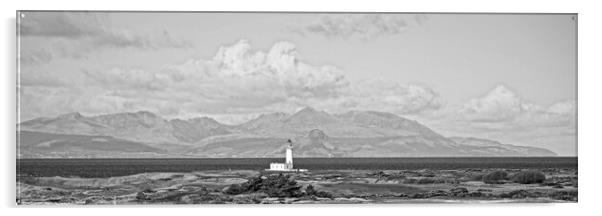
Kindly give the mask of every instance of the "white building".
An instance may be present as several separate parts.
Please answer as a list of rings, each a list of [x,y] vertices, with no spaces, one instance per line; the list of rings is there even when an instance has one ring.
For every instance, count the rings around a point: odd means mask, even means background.
[[[270,171],[276,171],[295,172],[293,171],[300,172],[308,171],[305,169],[294,169],[293,166],[293,155],[292,151],[293,147],[292,142],[289,138],[288,143],[289,145],[287,146],[285,156],[285,163],[270,163],[270,168],[265,170]]]

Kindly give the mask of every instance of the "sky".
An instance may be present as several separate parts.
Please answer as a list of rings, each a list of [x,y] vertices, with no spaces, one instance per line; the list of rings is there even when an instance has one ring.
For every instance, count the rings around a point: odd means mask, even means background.
[[[505,143],[547,148],[561,155],[576,155],[576,15],[570,14],[330,14],[308,13],[220,13],[22,12],[19,18],[19,81],[18,85],[20,121],[75,112],[90,115],[147,110],[168,118],[187,118],[208,116],[227,124],[239,124],[264,113],[275,112],[291,113],[307,105],[331,113],[341,113],[352,110],[374,110],[394,113],[403,117],[417,120],[445,136],[468,136],[492,139]]]

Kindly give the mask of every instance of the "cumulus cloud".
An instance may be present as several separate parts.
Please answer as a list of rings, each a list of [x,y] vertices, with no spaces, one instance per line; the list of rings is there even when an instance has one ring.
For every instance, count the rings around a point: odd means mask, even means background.
[[[367,80],[355,83],[350,82],[342,71],[331,65],[315,66],[298,60],[295,45],[289,42],[281,42],[274,44],[270,50],[266,52],[259,51],[253,52],[251,46],[248,41],[242,40],[233,45],[221,47],[212,60],[192,60],[180,65],[167,67],[164,71],[170,72],[164,77],[172,77],[173,81],[180,82],[179,86],[184,86],[186,82],[194,82],[197,88],[204,88],[199,93],[204,93],[205,102],[211,100],[216,102],[221,111],[225,107],[235,107],[230,110],[236,112],[255,112],[275,111],[289,112],[304,106],[311,106],[331,112],[344,112],[353,109],[373,110],[375,109],[388,111],[400,114],[413,114],[440,108],[440,100],[437,93],[426,86],[405,84],[381,80]]]
[[[19,22],[20,26],[19,31],[20,36],[27,38],[43,38],[47,47],[52,48],[53,53],[48,50],[42,50],[22,52],[21,57],[23,63],[38,62],[42,62],[49,59],[54,55],[59,55],[62,57],[81,57],[90,52],[108,48],[129,48],[146,49],[169,48],[184,48],[188,46],[188,42],[175,39],[165,31],[146,34],[113,27],[109,19],[110,13],[92,12],[26,12],[24,17],[20,18]]]
[[[259,109],[267,105],[286,101],[292,98],[303,99],[314,98],[336,98],[349,83],[346,78],[340,70],[331,66],[314,66],[297,60],[297,52],[294,44],[287,42],[280,42],[275,44],[266,52],[252,50],[249,42],[244,39],[234,44],[221,47],[212,59],[192,59],[180,64],[170,65],[155,71],[117,68],[103,71],[84,71],[89,85],[112,89],[112,95],[133,99],[145,96],[169,102],[175,102],[173,106],[184,107],[186,111],[197,113],[243,112],[244,110]]]
[[[402,84],[395,82],[377,79],[371,80],[364,80],[351,87],[350,92],[349,90],[341,104],[345,107],[351,107],[362,110],[378,110],[390,112],[402,115],[410,115],[440,109],[442,102],[437,92],[427,86],[415,84]]]
[[[571,126],[574,122],[576,112],[575,107],[577,101],[571,100],[559,102],[547,107],[539,105],[526,101],[520,97],[514,92],[504,85],[499,85],[482,97],[473,99],[464,104],[453,116],[461,120],[473,123],[477,125],[495,126],[499,127],[505,125],[509,127],[518,128],[515,126],[535,126],[540,127]]]
[[[294,44],[289,42],[277,42],[268,50],[254,50],[248,41],[243,40],[221,47],[211,59],[191,59],[179,64],[168,65],[156,70],[144,70],[136,68],[114,68],[106,70],[81,70],[84,80],[82,86],[61,86],[67,88],[52,94],[52,97],[63,95],[70,100],[52,100],[47,99],[26,101],[31,106],[57,107],[57,113],[62,109],[93,114],[143,110],[153,111],[168,117],[192,117],[200,115],[214,116],[230,123],[238,123],[260,113],[277,111],[291,112],[303,106],[311,106],[332,112],[343,112],[351,110],[380,110],[403,114],[414,114],[438,109],[440,105],[438,94],[433,90],[425,86],[399,83],[382,80],[369,80],[353,83],[348,80],[343,71],[331,65],[314,65],[299,60],[297,50]],[[32,88],[26,91],[25,97],[42,99],[42,88]],[[27,80],[36,80],[32,73],[26,73]],[[70,77],[63,77],[63,82],[69,82]],[[54,104],[54,101],[59,101],[65,106]],[[31,87],[41,87],[32,82]]]
[[[577,104],[575,100],[566,100],[555,103],[548,107],[544,107],[536,105],[530,104],[526,107],[525,111],[517,120],[524,124],[536,127],[565,127],[571,129],[570,133],[573,133],[572,129],[574,129],[576,125],[576,121],[577,115],[576,106]]]
[[[364,39],[397,34],[404,32],[414,27],[422,25],[427,19],[426,15],[422,14],[331,14],[329,15],[322,15],[317,21],[298,30],[295,32],[305,35],[320,35],[328,37],[344,37],[342,38],[358,37]]]
[[[571,99],[557,102],[549,106],[544,106],[525,100],[505,85],[498,85],[483,96],[472,99],[462,104],[446,106],[433,114],[419,116],[418,120],[447,136],[468,136],[492,139],[511,144],[545,147],[557,152],[565,153],[574,151],[577,113],[576,108],[576,101]]]
[[[524,106],[520,97],[503,85],[499,85],[482,98],[476,98],[471,100],[465,104],[463,106],[458,112],[462,115],[462,117],[472,121],[481,122],[497,122],[511,120],[521,114],[524,109]]]

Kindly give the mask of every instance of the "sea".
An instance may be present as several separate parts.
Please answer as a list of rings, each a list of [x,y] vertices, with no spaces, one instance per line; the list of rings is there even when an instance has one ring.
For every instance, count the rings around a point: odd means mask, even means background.
[[[151,172],[186,172],[216,170],[263,170],[269,167],[270,162],[283,162],[283,158],[148,158],[122,159],[109,158],[105,159],[17,159],[17,176],[30,176],[47,177],[54,176],[92,178],[121,176]],[[577,157],[423,157],[419,158],[294,158],[294,168],[313,170],[404,170],[432,169],[437,170],[472,169],[491,169],[495,168],[512,169],[577,169]]]

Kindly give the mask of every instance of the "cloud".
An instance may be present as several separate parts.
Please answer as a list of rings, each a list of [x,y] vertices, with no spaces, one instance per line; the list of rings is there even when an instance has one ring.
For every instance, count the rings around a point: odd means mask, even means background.
[[[165,85],[165,80],[162,80],[161,74],[148,72],[143,70],[135,69],[114,68],[102,71],[97,71],[81,70],[89,79],[93,84],[97,84],[102,87],[113,89],[132,89],[145,91],[162,90]]]
[[[402,84],[395,82],[377,79],[361,81],[352,86],[343,99],[340,105],[346,108],[351,108],[361,110],[379,110],[394,113],[400,115],[413,115],[438,109],[442,106],[442,102],[437,92],[427,86],[414,84]]]
[[[104,91],[94,88],[78,86],[41,86],[22,86],[18,87],[19,95],[19,117],[23,120],[40,117],[51,117],[70,112],[79,112],[91,114],[96,114],[105,113],[108,111],[122,110],[127,111],[127,102],[122,98],[109,95]]]
[[[544,106],[530,102],[524,99],[505,85],[498,85],[483,96],[469,100],[463,104],[446,106],[435,112],[424,115],[418,116],[418,120],[446,136],[468,136],[492,139],[511,144],[544,147],[563,154],[572,154],[575,145],[577,112],[576,108],[577,102],[571,99],[557,102],[549,106]]]
[[[129,111],[148,110],[170,117],[194,117],[200,115],[215,116],[230,123],[237,123],[260,113],[277,111],[290,112],[304,106],[311,106],[333,112],[344,112],[353,109],[373,109],[389,111],[399,114],[415,114],[439,108],[440,103],[437,92],[425,86],[409,84],[403,84],[382,80],[369,80],[353,83],[348,80],[343,71],[333,66],[327,65],[318,66],[299,60],[295,44],[288,42],[277,42],[268,50],[254,50],[248,41],[243,40],[221,47],[211,59],[191,59],[179,64],[172,64],[156,70],[144,70],[136,68],[114,68],[106,70],[85,69],[81,71],[84,82],[78,86],[64,85],[62,90],[53,94],[53,98],[63,95],[70,100],[32,100],[25,106],[56,106],[59,115],[62,109],[94,114]],[[42,87],[51,87],[47,85],[35,85],[34,81],[44,74],[24,73],[25,80],[32,80],[30,87],[24,97],[43,98]],[[69,84],[72,77],[60,77],[59,81]],[[61,106],[52,101],[61,101]]]
[[[28,12],[20,20],[20,35],[25,36],[51,37],[68,38],[74,39],[86,37],[94,37],[98,35],[105,34],[101,20],[101,13],[77,12]],[[106,14],[102,14],[102,16],[106,16]]]
[[[343,71],[331,65],[313,65],[300,59],[295,44],[288,42],[277,42],[267,50],[255,50],[247,40],[242,40],[219,48],[213,57],[204,59],[192,59],[153,70],[119,67],[106,70],[84,69],[77,77],[73,74],[61,76],[33,70],[21,74],[20,97],[20,118],[25,119],[43,116],[54,116],[69,112],[79,111],[87,115],[148,110],[169,118],[189,118],[203,116],[213,117],[224,123],[239,124],[265,112],[291,112],[305,106],[310,106],[333,113],[340,113],[352,110],[375,110],[389,112],[414,119],[447,136],[472,136],[497,140],[511,144],[548,147],[557,152],[572,152],[571,146],[576,136],[576,101],[571,99],[544,106],[525,100],[505,85],[495,87],[484,95],[459,104],[446,104],[436,91],[424,85],[414,84],[404,84],[388,80],[373,79],[351,82]],[[85,82],[73,82],[74,78],[81,79]]]
[[[570,132],[574,133],[573,129],[576,127],[577,110],[576,109],[577,102],[574,100],[566,100],[555,103],[548,107],[544,107],[532,104],[525,105],[525,111],[517,119],[520,123],[534,127],[556,127],[567,128],[571,130]]]
[[[47,50],[43,48],[42,49],[32,50],[22,50],[19,54],[19,59],[21,64],[26,65],[37,65],[44,64],[50,62],[53,58],[52,53]]]
[[[575,108],[576,104],[575,100],[562,101],[546,107],[526,101],[520,97],[514,92],[504,85],[499,85],[482,97],[473,99],[464,104],[453,116],[460,120],[470,122],[476,125],[483,123],[482,125],[495,126],[506,124],[510,127],[518,128],[515,126],[531,127],[535,126],[542,127],[570,126],[574,124],[576,112]]]
[[[144,33],[142,32],[134,32],[124,29],[114,27],[109,19],[110,13],[94,12],[26,12],[24,17],[20,18],[20,36],[27,38],[33,38],[44,39],[46,45],[54,51],[45,50],[46,59],[50,58],[52,54],[59,55],[62,57],[82,57],[86,54],[100,49],[123,48],[149,49],[168,48],[185,48],[189,46],[188,42],[175,39],[165,31]],[[23,52],[20,57],[27,63],[33,60],[39,59],[41,50],[36,51]]]
[[[340,88],[348,85],[348,81],[341,71],[335,67],[329,66],[314,66],[307,63],[298,61],[295,45],[289,42],[277,42],[267,52],[259,51],[253,51],[248,41],[242,40],[235,44],[221,47],[212,60],[191,60],[179,65],[170,66],[161,71],[174,82],[181,83],[176,86],[186,86],[191,80],[199,81],[191,84],[198,85],[211,94],[205,96],[214,98],[218,95],[227,98],[238,100],[246,100],[252,104],[251,100],[263,101],[267,100],[274,101],[281,101],[291,97],[298,98],[316,98],[337,97]]]
[[[67,85],[69,83],[57,78],[52,76],[48,74],[33,72],[25,73],[23,71],[19,79],[19,86],[36,86],[55,87],[59,87]]]
[[[511,120],[521,114],[525,107],[524,106],[520,97],[503,85],[499,85],[482,98],[476,98],[471,100],[465,104],[463,106],[458,112],[462,117],[474,122],[498,122]]]
[[[84,71],[89,85],[105,89],[111,89],[113,95],[133,100],[140,97],[160,99],[168,102],[173,101],[173,106],[184,107],[182,111],[213,113],[234,112],[238,109],[259,109],[266,105],[285,101],[291,98],[305,99],[310,98],[333,98],[339,95],[348,82],[340,70],[331,66],[314,66],[297,60],[297,52],[294,44],[287,42],[280,42],[275,44],[266,52],[252,50],[248,41],[242,40],[232,45],[221,47],[212,59],[192,59],[180,64],[170,65],[155,71],[150,71],[135,69],[114,68],[110,70],[98,71]]]
[[[349,38],[356,37],[364,39],[374,38],[389,35],[394,35],[402,33],[414,27],[422,25],[427,19],[426,15],[422,14],[332,14],[328,15],[323,15],[315,22],[294,31],[303,35],[321,35],[327,37],[336,37]]]

